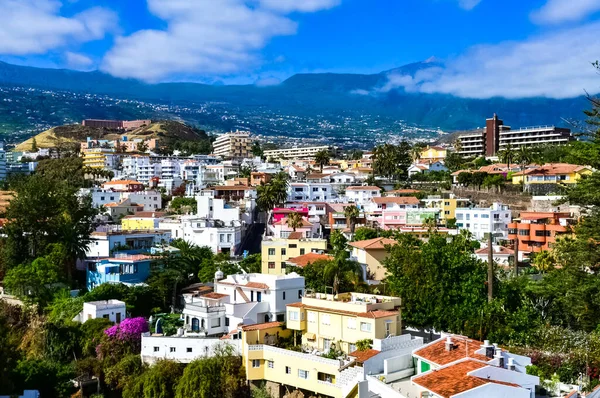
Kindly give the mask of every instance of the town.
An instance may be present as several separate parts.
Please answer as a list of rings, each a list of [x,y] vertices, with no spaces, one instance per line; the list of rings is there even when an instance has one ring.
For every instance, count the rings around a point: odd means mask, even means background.
[[[235,131],[213,137],[209,153],[164,152],[160,138],[131,138],[131,131],[153,124],[153,120],[83,120],[80,126],[118,134],[117,140],[90,137],[67,150],[32,138],[23,144],[28,150],[2,150],[0,166],[2,222],[2,295],[0,325],[7,364],[0,381],[24,396],[40,391],[42,396],[154,396],[154,388],[166,389],[164,397],[213,396],[298,397],[505,397],[579,396],[599,384],[598,341],[597,267],[599,146],[596,141],[578,141],[570,129],[548,126],[511,129],[495,114],[480,129],[456,133],[453,143],[384,143],[367,152],[328,145],[266,148],[250,131]]]

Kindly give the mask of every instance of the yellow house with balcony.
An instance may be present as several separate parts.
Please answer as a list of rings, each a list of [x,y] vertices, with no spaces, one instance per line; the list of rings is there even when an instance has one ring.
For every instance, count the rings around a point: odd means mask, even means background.
[[[568,184],[576,184],[577,182],[582,176],[592,174],[593,170],[588,166],[584,166],[569,164],[555,163],[526,169],[512,174],[512,184],[518,185],[521,184],[551,184],[555,183]]]
[[[401,334],[401,298],[357,293],[343,293],[336,295],[316,293],[304,295],[301,302],[287,305],[287,328],[302,332],[302,344],[320,351],[327,351],[334,348],[348,354],[357,350],[356,341],[380,339]]]
[[[422,200],[427,208],[431,208],[440,209],[441,217],[445,224],[449,220],[456,218],[456,209],[466,207],[470,204],[470,200],[465,198],[443,198],[440,196],[431,196],[426,199],[422,199]]]
[[[160,220],[161,222],[166,214],[167,213],[163,212],[142,211],[132,215],[125,216],[121,221],[121,226],[122,230],[154,230],[158,229]]]
[[[84,167],[95,168],[100,169],[105,168],[106,162],[106,154],[101,150],[91,150],[83,153],[83,163]]]
[[[299,233],[291,233],[287,239],[279,238],[275,238],[263,240],[261,246],[261,270],[263,274],[274,274],[279,275],[286,274],[287,261],[291,258],[298,257],[310,253],[318,253],[327,251],[327,240],[323,239],[309,238],[301,238]]]
[[[447,149],[442,147],[436,146],[427,146],[420,154],[420,159],[423,160],[435,162],[436,161],[444,161],[447,155]]]

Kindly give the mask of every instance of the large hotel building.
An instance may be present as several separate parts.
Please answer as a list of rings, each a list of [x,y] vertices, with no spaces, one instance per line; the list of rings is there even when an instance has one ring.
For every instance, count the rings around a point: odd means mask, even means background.
[[[224,158],[248,158],[252,156],[252,146],[255,140],[249,132],[243,132],[237,131],[235,132],[230,132],[225,134],[219,135],[213,143],[213,154],[216,156],[220,156]]]
[[[524,146],[528,147],[546,144],[553,144],[560,145],[565,144],[574,139],[570,129],[551,126],[545,126],[527,127],[516,130],[512,130],[510,126],[504,125],[502,121],[494,113],[494,117],[486,120],[486,127],[482,129],[466,132],[458,136],[457,140],[459,144],[457,149],[459,153],[465,156],[494,156],[509,145],[516,149]]]

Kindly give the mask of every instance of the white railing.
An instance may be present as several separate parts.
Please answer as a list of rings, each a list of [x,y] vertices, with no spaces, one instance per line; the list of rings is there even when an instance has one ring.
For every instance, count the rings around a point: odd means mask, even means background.
[[[249,345],[248,348],[249,351],[257,351],[270,352],[276,354],[285,355],[289,356],[293,358],[298,358],[306,360],[314,361],[325,365],[334,366],[339,369],[340,363],[339,361],[321,357],[316,355],[302,353],[300,352],[288,350],[266,345]]]

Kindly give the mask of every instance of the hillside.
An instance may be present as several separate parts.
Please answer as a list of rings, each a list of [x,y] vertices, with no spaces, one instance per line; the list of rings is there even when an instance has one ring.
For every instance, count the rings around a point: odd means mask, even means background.
[[[95,139],[115,140],[120,139],[125,135],[130,140],[141,138],[142,139],[157,139],[161,142],[161,146],[167,145],[171,145],[176,141],[209,141],[209,138],[205,131],[192,127],[177,121],[162,120],[126,133],[115,130],[100,128],[94,128],[77,124],[72,124],[54,127],[20,143],[15,148],[16,151],[27,151],[31,150],[34,137],[38,148],[53,148],[59,145],[79,143],[85,141],[88,137]]]

